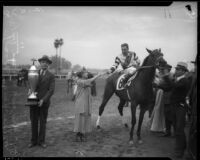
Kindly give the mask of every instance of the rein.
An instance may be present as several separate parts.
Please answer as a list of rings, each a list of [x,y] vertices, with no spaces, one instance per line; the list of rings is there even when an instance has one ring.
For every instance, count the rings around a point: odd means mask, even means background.
[[[138,67],[137,70],[142,69],[151,68],[156,66],[140,66],[142,67]]]

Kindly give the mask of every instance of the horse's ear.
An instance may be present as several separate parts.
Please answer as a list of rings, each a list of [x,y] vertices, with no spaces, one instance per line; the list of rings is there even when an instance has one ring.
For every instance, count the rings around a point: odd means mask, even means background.
[[[160,47],[158,51],[161,52],[161,48]]]
[[[147,48],[146,47],[147,52],[151,54],[152,54],[152,51]]]

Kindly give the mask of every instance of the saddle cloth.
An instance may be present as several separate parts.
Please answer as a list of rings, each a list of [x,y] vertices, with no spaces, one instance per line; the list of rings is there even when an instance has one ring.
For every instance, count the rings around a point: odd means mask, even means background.
[[[137,72],[131,76],[128,80],[126,84],[126,85],[122,86],[122,83],[125,77],[125,74],[124,73],[118,77],[116,86],[116,90],[121,90],[125,89],[124,86],[128,85],[129,87],[130,85],[132,80],[136,77],[137,73]]]

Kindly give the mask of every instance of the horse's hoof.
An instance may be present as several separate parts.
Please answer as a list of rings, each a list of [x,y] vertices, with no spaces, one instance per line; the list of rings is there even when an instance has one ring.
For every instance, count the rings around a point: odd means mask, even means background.
[[[134,144],[133,140],[130,140],[129,143],[129,145],[133,145]]]
[[[128,128],[128,124],[124,124],[125,128]]]
[[[143,144],[143,141],[142,140],[138,140],[138,144]]]

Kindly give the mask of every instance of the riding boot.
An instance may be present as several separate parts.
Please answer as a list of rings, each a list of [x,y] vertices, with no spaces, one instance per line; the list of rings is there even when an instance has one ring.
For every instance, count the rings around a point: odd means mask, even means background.
[[[122,82],[122,87],[125,87],[128,80],[132,75],[133,74],[126,74]]]

